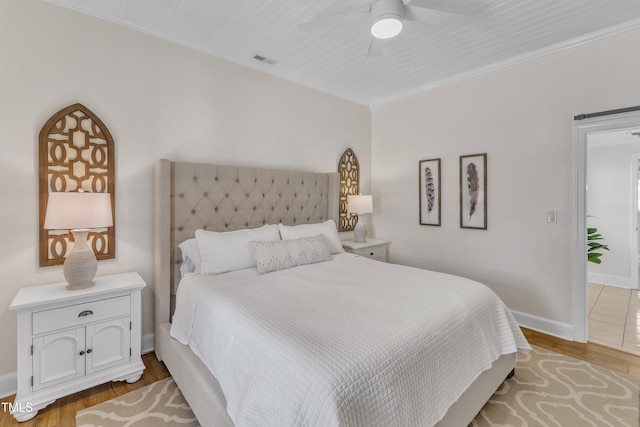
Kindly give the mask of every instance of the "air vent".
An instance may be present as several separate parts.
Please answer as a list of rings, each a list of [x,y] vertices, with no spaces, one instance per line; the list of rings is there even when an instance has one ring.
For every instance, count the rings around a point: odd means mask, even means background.
[[[257,54],[253,56],[253,59],[271,65],[275,64],[275,61],[272,60],[263,56]]]

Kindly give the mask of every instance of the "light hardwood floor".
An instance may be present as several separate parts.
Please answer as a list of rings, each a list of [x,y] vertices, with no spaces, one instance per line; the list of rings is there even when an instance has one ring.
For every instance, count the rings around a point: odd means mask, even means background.
[[[75,426],[75,412],[129,392],[169,376],[168,372],[162,362],[157,361],[154,353],[143,354],[143,361],[146,367],[142,378],[134,384],[128,384],[124,382],[111,382],[58,400],[44,409],[33,419],[24,423],[17,423],[11,415],[0,408],[0,426],[44,427]],[[532,344],[620,372],[640,379],[640,357],[597,344],[589,343],[585,344],[567,341],[527,329],[523,329],[526,338]],[[13,402],[14,395],[0,400],[0,402]]]
[[[633,377],[640,380],[640,356],[629,353],[591,342],[583,343],[568,341],[554,337],[538,332],[522,328],[525,336],[530,344],[551,350],[574,358],[583,360]]]

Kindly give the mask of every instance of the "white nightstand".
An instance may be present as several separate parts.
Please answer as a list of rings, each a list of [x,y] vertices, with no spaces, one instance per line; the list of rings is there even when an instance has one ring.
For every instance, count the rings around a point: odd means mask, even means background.
[[[381,240],[368,239],[363,243],[357,243],[352,240],[346,240],[341,242],[345,251],[376,260],[386,262],[386,258],[387,248],[390,242]]]
[[[61,397],[110,381],[126,381],[130,383],[137,381],[145,368],[141,358],[141,290],[147,285],[137,272],[95,277],[95,286],[86,289],[70,291],[65,289],[67,282],[21,288],[8,309],[18,312],[18,354],[17,393],[12,413],[17,421],[26,421],[34,417],[38,411]]]

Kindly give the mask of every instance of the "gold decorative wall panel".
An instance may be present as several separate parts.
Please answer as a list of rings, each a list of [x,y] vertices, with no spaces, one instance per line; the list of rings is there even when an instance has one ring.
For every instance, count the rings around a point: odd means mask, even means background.
[[[89,232],[88,240],[98,260],[115,258],[115,182],[114,145],[112,136],[101,120],[87,108],[80,104],[75,104],[61,110],[52,116],[41,129],[39,137],[39,170],[40,212],[39,225],[40,245],[39,252],[40,266],[62,264],[67,251],[71,249],[72,234],[66,230],[47,230],[43,228],[49,192],[73,192],[81,190],[88,192],[110,192],[114,226],[102,229],[94,229]]]
[[[352,215],[347,212],[347,195],[359,195],[359,172],[360,172],[358,160],[353,150],[348,148],[342,155],[339,161],[338,170],[340,182],[339,203],[339,222],[338,227],[339,231],[350,231],[354,229],[358,219],[357,215]]]

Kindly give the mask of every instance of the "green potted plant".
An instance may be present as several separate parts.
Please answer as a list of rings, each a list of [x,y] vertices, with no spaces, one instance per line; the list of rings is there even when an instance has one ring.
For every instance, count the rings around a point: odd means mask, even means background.
[[[603,253],[599,251],[609,250],[607,245],[597,242],[603,239],[602,235],[598,233],[597,228],[587,228],[587,241],[588,245],[587,254],[587,260],[594,263],[599,264],[602,262],[600,258],[603,254]]]

